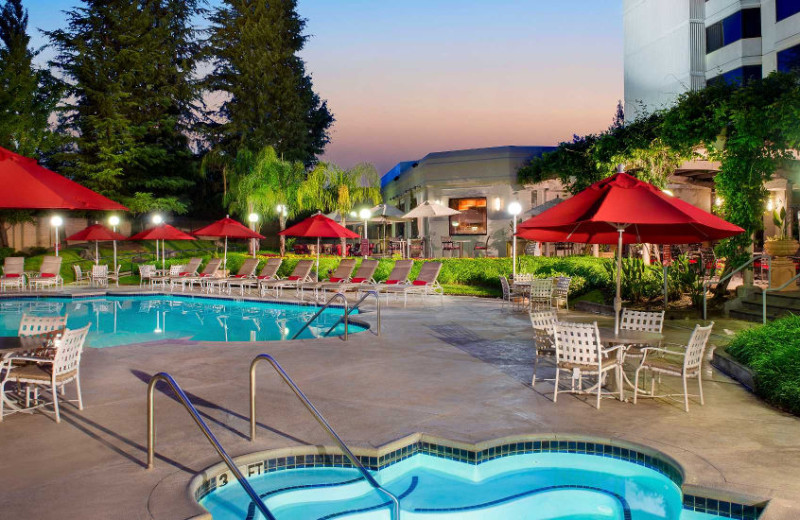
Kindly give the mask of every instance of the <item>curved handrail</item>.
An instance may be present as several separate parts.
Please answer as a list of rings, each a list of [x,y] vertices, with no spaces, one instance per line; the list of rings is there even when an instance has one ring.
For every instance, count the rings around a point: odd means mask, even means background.
[[[371,294],[375,296],[376,300],[377,329],[377,336],[381,336],[381,319],[380,300],[378,292],[374,290],[369,290],[364,292],[364,294],[354,305],[350,306],[349,310],[346,310],[346,314],[348,315],[359,308],[360,304]],[[342,317],[325,333],[325,337],[332,332],[345,317]]]
[[[172,388],[181,403],[194,420],[197,425],[218,453],[258,509],[267,520],[276,520],[258,495],[210,430],[177,382],[167,372],[160,372],[152,377],[149,382],[147,392],[147,470],[152,469],[154,465],[155,432],[154,409],[154,389],[158,381],[164,381]]]
[[[343,293],[337,292],[299,329],[291,339],[293,340],[297,338],[305,329],[309,327],[312,322],[316,320],[326,308],[328,308],[336,298],[341,298],[344,303],[344,340],[348,340],[348,302]]]
[[[703,320],[707,320],[707,288],[714,284],[718,284],[730,278],[735,274],[754,262],[758,259],[766,258],[769,265],[768,272],[771,277],[771,256],[763,253],[755,255],[746,262],[741,265],[724,277],[717,280],[709,280],[703,282]]]
[[[263,360],[269,362],[284,382],[291,388],[294,393],[323,428],[334,440],[342,452],[373,488],[390,498],[393,503],[393,520],[399,520],[400,506],[398,498],[379,484],[347,446],[326,420],[276,360],[270,354],[260,354],[253,359],[250,368],[250,440],[254,441],[256,434],[256,405],[255,401],[256,389],[256,381],[255,374],[258,363]]]

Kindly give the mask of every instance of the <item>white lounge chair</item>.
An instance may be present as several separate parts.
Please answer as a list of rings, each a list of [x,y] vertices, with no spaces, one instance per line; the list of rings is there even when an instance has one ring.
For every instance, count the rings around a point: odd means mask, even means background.
[[[13,356],[6,358],[3,362],[2,367],[5,371],[0,387],[0,395],[5,394],[7,383],[15,383],[19,385],[26,385],[25,410],[30,410],[30,388],[34,388],[35,409],[49,404],[53,404],[56,422],[60,423],[60,413],[58,401],[58,389],[63,394],[65,385],[72,382],[76,383],[77,400],[79,409],[83,409],[80,385],[80,361],[86,338],[91,324],[87,324],[84,328],[74,330],[66,329],[62,335],[53,341],[53,357],[47,356],[42,357],[34,356]],[[38,403],[38,386],[50,387],[53,400],[49,403]],[[0,422],[4,414],[4,399],[0,399]],[[31,362],[17,366],[14,362],[26,362]]]
[[[535,385],[537,377],[537,370],[540,357],[545,356],[555,357],[556,352],[555,343],[555,326],[558,322],[556,310],[547,310],[545,311],[534,311],[530,312],[530,318],[533,329],[536,355],[534,363],[532,382],[532,386]]]
[[[262,269],[256,277],[244,278],[240,279],[230,280],[227,285],[229,294],[232,292],[233,287],[239,287],[242,295],[244,295],[246,289],[257,289],[262,281],[273,281],[278,279],[277,273],[283,261],[282,258],[277,257],[273,258],[268,258]]]
[[[303,293],[306,288],[313,289],[316,300],[319,291],[324,286],[330,287],[349,282],[357,260],[354,258],[346,258],[341,260],[338,266],[330,276],[328,280],[322,281],[314,281],[298,285],[298,292],[302,301]]]
[[[21,291],[25,289],[24,257],[7,257],[4,259],[3,272],[1,277],[0,275],[0,291],[4,291],[10,289],[15,289]]]
[[[634,386],[634,405],[637,401],[639,375],[641,371],[648,371],[661,375],[670,375],[682,378],[684,406],[685,412],[689,411],[687,379],[696,376],[698,383],[700,404],[704,406],[704,400],[702,386],[702,362],[704,354],[714,323],[713,322],[704,327],[697,325],[691,335],[687,346],[677,345],[677,349],[646,347],[642,349],[642,360],[635,373]],[[649,397],[669,397],[669,395],[655,396],[655,378],[651,378],[651,388]]]
[[[188,263],[183,268],[176,277],[170,277],[169,282],[171,292],[179,282],[183,288],[184,283],[181,283],[181,279],[190,277],[194,277],[198,275],[197,272],[202,262],[202,258],[195,257],[190,259]]]
[[[559,376],[562,371],[569,373],[571,383],[569,393],[585,393],[596,392],[596,408],[600,409],[600,400],[603,393],[602,387],[608,372],[615,370],[620,401],[623,397],[623,389],[621,377],[621,366],[618,362],[617,357],[609,354],[624,347],[619,345],[604,349],[600,341],[599,331],[596,322],[591,324],[559,322],[555,324],[556,371],[553,401],[557,403],[557,396],[559,392]],[[585,391],[583,389],[583,376],[595,376],[597,381],[595,386]]]
[[[227,278],[212,278],[204,280],[206,292],[211,293],[216,286],[221,294],[228,285],[229,282],[242,279],[255,278],[255,272],[258,266],[259,260],[254,258],[246,258],[235,275]]]
[[[413,282],[397,285],[393,287],[388,287],[384,290],[387,294],[387,303],[390,294],[398,294],[402,293],[404,297],[404,307],[407,306],[408,294],[431,295],[439,295],[443,301],[444,289],[438,282],[438,276],[441,271],[442,266],[442,262],[424,262],[417,277]]]
[[[59,286],[63,287],[63,279],[60,274],[60,270],[63,257],[47,256],[43,259],[39,274],[30,278],[29,283],[32,289],[37,289],[49,287],[54,287],[56,290]]]
[[[196,283],[202,287],[204,281],[214,279],[223,260],[219,258],[211,258],[206,265],[200,274],[195,276],[180,277],[179,280],[181,284],[181,290],[183,293],[188,283],[189,290],[191,291],[195,283]]]
[[[259,284],[261,296],[265,296],[269,290],[275,290],[276,297],[279,296],[284,288],[296,288],[301,284],[313,281],[310,275],[313,265],[313,260],[299,260],[292,272],[287,278],[280,280],[262,282]]]
[[[370,286],[366,286],[363,288],[368,289],[375,290],[380,293],[391,287],[407,284],[409,283],[409,277],[415,260],[409,259],[405,259],[403,260],[397,260],[392,270],[385,281],[374,284]]]
[[[355,274],[346,283],[330,282],[323,282],[320,289],[324,292],[328,290],[345,293],[353,290],[358,291],[369,290],[371,286],[376,284],[374,279],[374,275],[379,265],[379,260],[373,259],[363,259]]]

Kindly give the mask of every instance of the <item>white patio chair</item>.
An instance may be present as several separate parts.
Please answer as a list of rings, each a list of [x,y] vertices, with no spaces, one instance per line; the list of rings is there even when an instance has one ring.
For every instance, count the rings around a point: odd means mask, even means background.
[[[35,409],[53,403],[56,422],[60,423],[60,413],[58,401],[58,390],[63,394],[65,385],[74,381],[76,385],[78,408],[83,409],[80,385],[80,361],[87,334],[91,324],[87,324],[84,328],[74,330],[66,329],[62,335],[54,340],[53,357],[21,356],[12,356],[5,359],[2,367],[6,369],[0,387],[0,395],[5,394],[7,383],[15,383],[19,385],[26,385],[26,406],[24,410],[30,410],[30,391],[32,386],[34,391]],[[40,386],[50,387],[52,398],[51,403],[38,403],[38,390]],[[4,414],[4,399],[0,399],[0,422]],[[16,361],[28,361],[32,362],[19,366],[12,365]]]
[[[77,264],[73,264],[73,270],[75,277],[74,284],[77,285],[89,284],[91,282],[91,278],[90,273],[87,273],[82,270],[81,266]]]
[[[140,282],[140,287],[148,283],[152,288],[152,279],[154,278],[156,269],[155,270],[155,266],[147,264],[139,264],[138,267]]]
[[[108,287],[109,276],[108,269],[108,265],[93,265],[91,275],[91,285],[98,287]]]
[[[548,310],[546,311],[534,311],[530,313],[530,318],[533,329],[536,354],[534,361],[533,375],[531,385],[534,386],[536,382],[537,370],[540,357],[545,356],[555,357],[556,352],[555,343],[555,326],[558,321],[556,310]]]
[[[696,376],[698,384],[700,404],[704,406],[704,400],[702,386],[702,360],[714,323],[712,322],[707,327],[696,326],[691,335],[687,346],[677,345],[680,350],[672,350],[665,348],[645,347],[642,351],[642,359],[640,365],[636,370],[634,382],[634,404],[637,404],[639,374],[643,370],[655,373],[681,377],[682,381],[684,404],[684,408],[687,413],[689,409],[687,379]],[[671,395],[655,396],[655,378],[651,378],[651,389],[649,397],[671,397]],[[658,352],[663,356],[656,357],[649,354]]]
[[[553,280],[549,278],[543,279],[535,279],[531,280],[530,285],[529,300],[531,309],[537,309],[542,308],[551,309],[553,306]]]
[[[568,296],[571,279],[570,277],[557,277],[554,279],[555,283],[553,290],[552,298],[554,307],[558,310],[562,301],[563,301],[565,310],[568,309]]]
[[[620,365],[615,356],[609,355],[613,352],[624,347],[620,345],[604,349],[600,341],[599,331],[596,322],[591,324],[556,322],[555,327],[556,371],[553,401],[557,403],[557,396],[559,392],[559,376],[562,371],[567,371],[571,376],[570,393],[587,393],[596,392],[596,408],[600,409],[600,400],[603,393],[602,388],[608,372],[615,370],[620,401],[623,397]],[[583,389],[583,376],[594,376],[598,379],[595,386],[585,391]]]
[[[18,337],[23,337],[36,335],[66,328],[68,315],[58,316],[41,316],[37,315],[23,314],[20,323],[18,330]]]
[[[523,291],[519,291],[513,288],[505,276],[500,276],[500,280],[502,291],[502,307],[504,308],[507,303],[513,306],[516,304],[516,308],[521,308],[526,295]]]
[[[662,333],[665,315],[665,311],[637,311],[623,308],[620,318],[620,329],[656,333]],[[638,360],[642,358],[642,347],[658,347],[661,343],[654,345],[628,345],[624,358],[625,360],[632,359]]]

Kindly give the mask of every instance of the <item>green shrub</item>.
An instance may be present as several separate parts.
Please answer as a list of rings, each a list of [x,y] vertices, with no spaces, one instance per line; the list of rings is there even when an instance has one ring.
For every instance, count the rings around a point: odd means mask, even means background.
[[[755,393],[771,403],[794,414],[800,415],[800,316],[791,315],[776,320],[766,325],[739,332],[725,350],[735,359],[750,367],[755,373]]]

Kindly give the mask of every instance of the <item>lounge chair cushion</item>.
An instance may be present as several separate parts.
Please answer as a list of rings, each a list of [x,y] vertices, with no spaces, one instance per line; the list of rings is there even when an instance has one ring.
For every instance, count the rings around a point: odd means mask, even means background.
[[[353,278],[351,281],[354,283],[362,283],[366,281],[366,278],[362,278],[361,277],[357,278]]]
[[[394,285],[399,284],[399,280],[386,280],[384,283],[387,285]]]
[[[8,374],[8,378],[14,380],[27,380],[50,381],[52,377],[51,366],[49,365],[28,364],[20,367],[12,369]],[[77,370],[72,370],[72,371],[56,376],[56,381],[60,382],[73,377],[77,374]]]
[[[417,286],[423,286],[428,285],[428,282],[419,280],[416,280],[412,282],[412,285]]]
[[[330,282],[337,283],[342,281],[343,279],[344,278],[336,277],[330,277],[329,280]]]
[[[265,280],[273,278],[272,277],[268,275],[264,275],[262,276],[258,276],[257,279],[261,280]]]
[[[294,275],[287,277],[287,280],[291,281],[295,281],[300,279],[300,276]]]
[[[185,272],[181,272],[180,271],[179,276],[187,276],[191,274],[193,274],[187,271],[183,271]]]
[[[41,273],[40,276],[42,278],[54,278],[56,275],[53,273]]]
[[[211,277],[214,275],[206,273],[202,273],[201,272],[200,277]]]
[[[20,274],[15,273],[11,273],[9,274],[3,275],[3,278],[19,278],[20,276]]]

